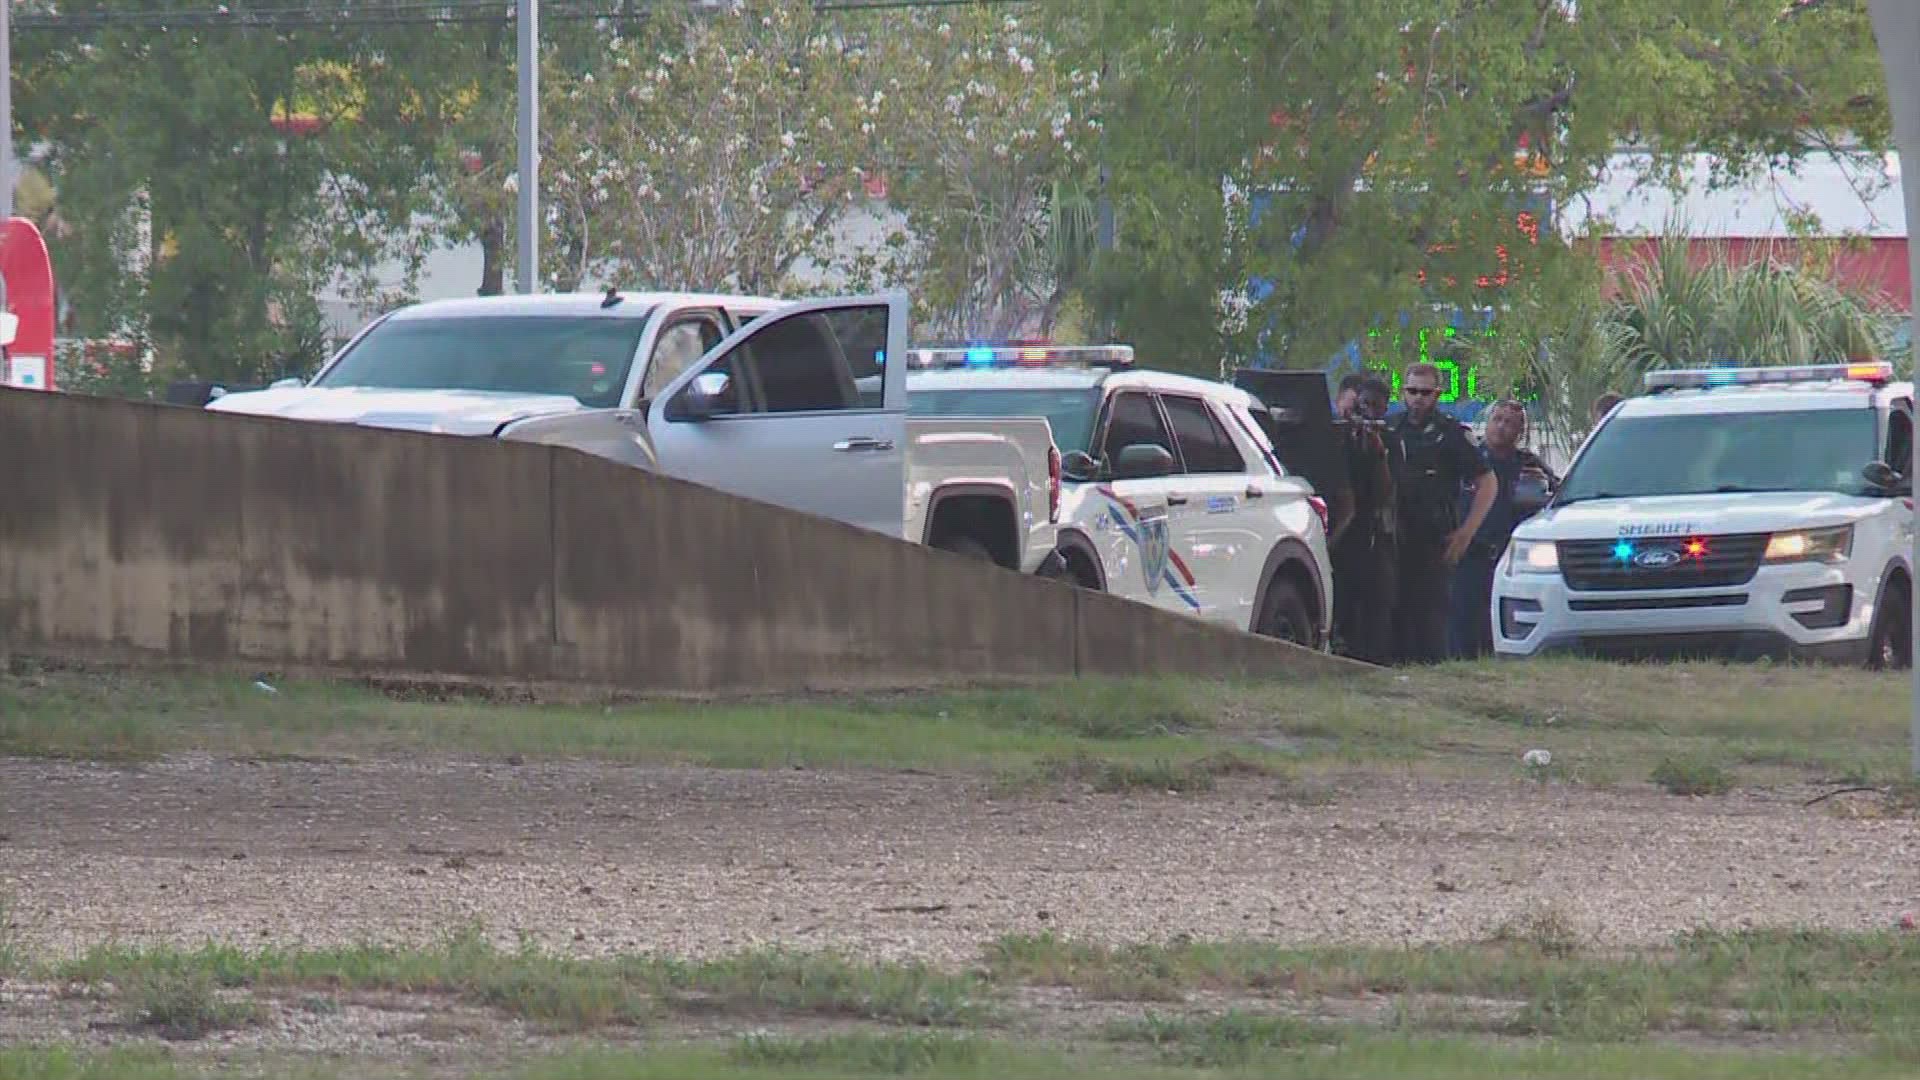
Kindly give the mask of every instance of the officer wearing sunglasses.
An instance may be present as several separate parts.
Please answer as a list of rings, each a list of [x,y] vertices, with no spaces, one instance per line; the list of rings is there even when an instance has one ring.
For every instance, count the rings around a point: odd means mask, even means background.
[[[1397,482],[1400,555],[1397,652],[1401,662],[1437,662],[1447,657],[1450,586],[1454,567],[1465,555],[1496,497],[1499,482],[1468,438],[1462,426],[1437,409],[1443,376],[1434,364],[1423,362],[1408,366],[1401,383],[1405,409],[1394,421],[1392,429],[1402,447],[1402,473]],[[1471,486],[1474,494],[1464,521],[1460,517],[1459,494],[1465,484]]]

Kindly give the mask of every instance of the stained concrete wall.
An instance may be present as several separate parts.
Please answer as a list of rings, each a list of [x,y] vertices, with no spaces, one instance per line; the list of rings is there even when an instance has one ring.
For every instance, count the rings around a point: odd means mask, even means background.
[[[191,409],[23,391],[0,393],[0,652],[83,657],[133,657],[326,673],[576,684],[663,693],[751,692],[1027,682],[1094,674],[1270,675],[1345,665],[1339,661],[1105,596],[1090,595],[842,525],[549,447],[217,414]]]

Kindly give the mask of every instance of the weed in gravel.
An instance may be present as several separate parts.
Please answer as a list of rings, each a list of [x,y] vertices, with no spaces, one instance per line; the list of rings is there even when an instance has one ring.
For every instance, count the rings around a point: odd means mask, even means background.
[[[812,1038],[789,1038],[755,1033],[738,1038],[728,1052],[732,1063],[757,1068],[804,1069],[817,1072],[899,1075],[939,1068],[971,1067],[980,1061],[983,1043],[978,1038],[919,1032],[895,1034],[851,1034]]]
[[[1670,758],[1662,761],[1652,770],[1651,781],[1670,794],[1680,796],[1725,795],[1734,787],[1734,777],[1725,769],[1712,763],[1683,761]]]
[[[1170,1017],[1149,1013],[1141,1019],[1117,1022],[1107,1027],[1106,1038],[1120,1042],[1145,1043],[1160,1051],[1170,1063],[1199,1068],[1219,1068],[1245,1065],[1275,1051],[1338,1043],[1343,1038],[1340,1029],[1291,1016],[1235,1011],[1211,1016],[1186,1016]]]
[[[12,902],[8,894],[0,893],[0,982],[22,970],[25,965],[24,955],[12,919]]]
[[[160,967],[140,972],[121,992],[121,1007],[125,1023],[153,1028],[163,1039],[196,1040],[218,1031],[246,1026],[261,1021],[265,1012],[257,1002],[222,996],[208,971],[187,968]]]
[[[971,975],[943,973],[919,964],[864,964],[831,955],[765,950],[696,963],[644,954],[580,959],[524,945],[517,950],[501,950],[472,929],[419,949],[371,945],[313,950],[276,949],[246,950],[213,943],[191,951],[100,946],[55,967],[55,976],[84,983],[118,983],[150,977],[189,975],[215,987],[285,987],[451,994],[471,1003],[573,1031],[638,1023],[661,1011],[838,1016],[927,1025],[969,1022],[982,1016],[984,985]]]

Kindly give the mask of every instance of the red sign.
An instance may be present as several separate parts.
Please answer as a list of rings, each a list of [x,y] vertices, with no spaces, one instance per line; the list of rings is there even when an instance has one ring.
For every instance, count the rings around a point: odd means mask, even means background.
[[[14,342],[6,348],[6,361],[0,368],[0,384],[53,390],[53,346],[56,314],[55,285],[48,249],[38,228],[28,219],[16,216],[9,219],[0,228],[0,276],[4,276],[6,309],[18,317],[19,323]]]

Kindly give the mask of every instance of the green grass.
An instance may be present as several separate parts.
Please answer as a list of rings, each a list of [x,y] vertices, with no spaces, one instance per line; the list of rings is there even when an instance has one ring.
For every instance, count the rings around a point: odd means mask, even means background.
[[[1920,934],[1891,932],[1854,935],[1765,931],[1729,933],[1701,931],[1679,937],[1669,948],[1631,953],[1585,949],[1554,917],[1529,919],[1482,945],[1401,949],[1291,948],[1265,943],[1198,943],[1104,947],[1045,935],[1002,938],[989,949],[987,968],[1001,982],[1075,987],[1099,998],[1170,1002],[1195,989],[1265,995],[1283,991],[1306,998],[1424,994],[1503,1000],[1513,1007],[1497,1027],[1505,1034],[1553,1036],[1589,1041],[1631,1040],[1683,1028],[1716,1030],[1725,1014],[1734,1030],[1780,1033],[1809,1031],[1897,1040],[1905,1033],[1920,1032]]]
[[[166,1039],[195,1040],[217,1031],[242,1027],[258,1022],[264,1013],[258,1003],[248,1000],[231,1000],[221,995],[208,971],[187,968],[145,970],[136,975],[121,992],[124,1023],[147,1026]]]
[[[1655,766],[1650,778],[1653,783],[1669,793],[1678,796],[1699,796],[1724,795],[1734,788],[1734,777],[1726,769],[1711,763],[1665,759]],[[1843,782],[1857,777],[1840,777]]]
[[[1651,1046],[1588,1046],[1353,1034],[1334,1045],[1250,1045],[1245,1055],[1222,1067],[1186,1067],[1158,1056],[1150,1062],[1107,1046],[930,1039],[919,1035],[754,1041],[755,1050],[743,1051],[737,1045],[641,1050],[591,1046],[472,1071],[477,1080],[834,1080],[846,1077],[912,1076],[932,1080],[1403,1080],[1482,1080],[1489,1076],[1552,1080],[1909,1080],[1914,1063],[1877,1055],[1816,1055]],[[229,1063],[199,1062],[148,1051],[80,1051],[62,1048],[0,1048],[0,1076],[12,1080],[204,1080],[229,1074]],[[322,1058],[303,1060],[280,1057],[249,1064],[246,1075],[307,1080],[339,1080],[368,1075],[428,1075],[427,1063],[399,1059],[376,1069]],[[430,1075],[449,1075],[443,1066]]]
[[[250,680],[66,669],[0,677],[0,754],[136,761],[185,750],[261,759],[354,759],[436,752],[508,758],[566,758],[747,768],[782,767],[915,769],[999,774],[1019,782],[1078,780],[1110,791],[1203,790],[1232,771],[1276,777],[1408,764],[1427,774],[1528,777],[1545,782],[1639,782],[1665,760],[1710,766],[1754,785],[1783,780],[1889,784],[1906,774],[1909,683],[1903,674],[1784,664],[1614,664],[1578,661],[1456,664],[1425,670],[1290,679],[1276,684],[1084,680],[1042,689],[726,704],[544,705],[466,697],[398,696],[355,684],[279,682],[277,695],[256,690]],[[1533,747],[1551,751],[1554,763],[1544,770],[1523,768],[1520,756]]]
[[[470,930],[421,949],[370,945],[328,949],[244,949],[212,943],[193,950],[97,946],[74,958],[52,964],[46,974],[57,980],[119,987],[123,996],[152,985],[340,992],[375,990],[451,995],[473,1004],[573,1031],[641,1022],[669,1012],[714,1012],[740,1016],[764,1015],[842,1017],[922,1025],[969,1023],[982,1018],[989,989],[975,976],[940,972],[920,964],[863,964],[830,954],[765,950],[697,963],[645,954],[589,959],[561,955],[529,946],[503,951]],[[135,997],[127,1006],[137,1012],[143,999]]]

